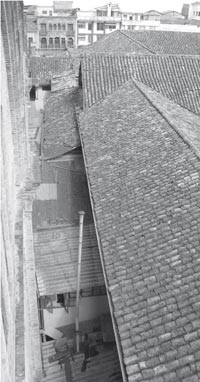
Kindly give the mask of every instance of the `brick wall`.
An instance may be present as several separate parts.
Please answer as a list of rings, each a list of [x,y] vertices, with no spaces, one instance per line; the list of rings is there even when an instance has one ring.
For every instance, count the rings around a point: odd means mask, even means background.
[[[31,292],[24,283],[23,222],[21,195],[26,186],[27,179],[30,175],[30,154],[28,130],[26,89],[26,80],[27,76],[24,26],[23,15],[23,1],[1,1],[1,69],[2,73],[1,82],[2,87],[1,108],[1,132],[2,136],[1,143],[1,176],[2,212],[1,239],[2,257],[1,263],[2,283],[1,303],[2,307],[1,321],[2,345],[2,363],[1,380],[11,382],[15,380],[32,382],[40,379],[30,379],[25,371],[25,346],[27,342],[28,328],[32,325],[32,321],[26,321],[27,307],[24,303],[24,292],[29,291],[29,304],[33,293],[33,285]],[[32,349],[39,355],[39,350],[35,342]],[[36,323],[33,330],[36,330]],[[38,369],[38,363],[35,359]]]

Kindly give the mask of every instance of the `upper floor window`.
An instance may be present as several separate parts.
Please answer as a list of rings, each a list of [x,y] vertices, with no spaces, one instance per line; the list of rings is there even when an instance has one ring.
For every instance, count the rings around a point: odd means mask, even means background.
[[[97,16],[107,16],[107,11],[105,11],[97,10]]]
[[[61,47],[63,48],[67,47],[66,46],[65,38],[61,38]]]
[[[57,37],[55,39],[55,48],[60,48],[60,39],[61,38]]]
[[[62,30],[63,30],[67,29],[65,28],[65,24],[62,24]]]
[[[43,49],[47,48],[47,42],[46,38],[42,38],[41,41],[41,48]]]
[[[73,47],[73,45],[74,43],[72,38],[70,38],[72,37],[68,38],[68,47]]]
[[[78,24],[78,28],[83,29],[85,28],[86,24],[84,23],[80,23],[82,24]]]
[[[52,16],[52,11],[49,11],[49,16]]]
[[[52,24],[49,24],[49,29],[51,32],[52,28]]]
[[[49,48],[53,48],[53,38],[49,38]]]
[[[61,30],[61,24],[58,24],[58,30]]]
[[[42,31],[46,31],[46,24],[42,23],[41,25],[41,29]]]
[[[55,24],[53,24],[53,30],[57,30],[57,25]]]
[[[88,23],[88,30],[92,30],[92,23]]]
[[[104,23],[97,23],[97,30],[99,31],[102,30],[100,31],[104,30]]]
[[[47,14],[47,12],[48,11],[44,10],[43,9],[42,14]]]
[[[68,24],[68,32],[73,32],[73,24]]]
[[[132,21],[133,19],[133,17],[131,16],[129,16],[129,20]]]

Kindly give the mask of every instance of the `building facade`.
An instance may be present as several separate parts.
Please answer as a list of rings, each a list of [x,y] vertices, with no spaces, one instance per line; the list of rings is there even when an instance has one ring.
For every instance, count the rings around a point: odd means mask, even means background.
[[[77,11],[77,46],[90,44],[100,39],[105,35],[110,33],[115,30],[120,29],[122,24],[121,21],[121,11],[118,5],[110,3],[91,11]]]
[[[58,2],[54,1],[53,6],[40,6],[34,7],[30,6],[26,8],[25,13],[26,13],[27,33],[27,41],[28,47],[33,53],[35,49],[38,55],[49,55],[60,54],[68,48],[72,48],[76,47],[76,9],[72,9],[72,2]]]

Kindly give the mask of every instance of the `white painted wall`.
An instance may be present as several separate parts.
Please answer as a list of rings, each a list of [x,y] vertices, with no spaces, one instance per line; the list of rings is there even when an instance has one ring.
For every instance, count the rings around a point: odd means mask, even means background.
[[[96,318],[102,314],[109,312],[109,308],[108,303],[107,296],[96,296],[94,297],[85,297],[80,300],[80,306],[79,310],[80,318],[80,322]],[[46,310],[44,310],[44,322],[45,332],[47,335],[53,332],[54,329],[61,326],[69,325],[75,322],[75,307],[69,307],[69,313],[66,312],[64,308],[53,309],[53,313],[50,313]]]

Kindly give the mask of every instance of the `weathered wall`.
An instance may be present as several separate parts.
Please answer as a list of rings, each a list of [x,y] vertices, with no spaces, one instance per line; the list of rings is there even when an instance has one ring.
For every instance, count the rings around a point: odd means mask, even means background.
[[[26,81],[26,62],[25,39],[23,17],[23,2],[19,1],[1,1],[1,8],[1,86],[2,91],[1,98],[1,182],[2,206],[1,245],[2,252],[1,265],[2,287],[1,299],[2,311],[1,317],[2,359],[1,380],[6,382],[23,381],[31,382],[39,379],[29,379],[25,372],[25,364],[27,360],[24,347],[27,340],[26,334],[31,322],[24,297],[24,290],[27,286],[24,281],[23,225],[21,196],[27,185],[27,180],[30,175],[30,166],[31,162],[29,144],[29,139],[27,118]],[[28,265],[27,272],[27,276],[32,271]],[[28,318],[26,327],[24,317]],[[33,286],[30,294],[34,293]]]

